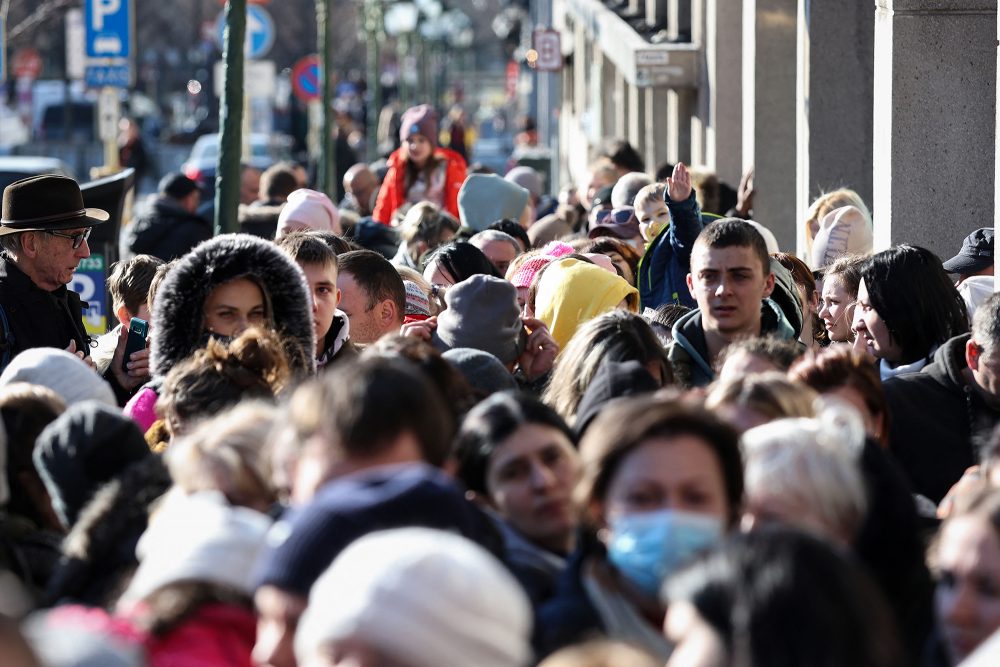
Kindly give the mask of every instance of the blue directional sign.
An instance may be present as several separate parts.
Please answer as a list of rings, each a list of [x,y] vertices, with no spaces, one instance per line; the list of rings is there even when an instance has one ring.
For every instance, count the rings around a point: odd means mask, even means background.
[[[275,28],[273,20],[267,11],[259,5],[247,5],[246,36],[244,52],[246,57],[254,59],[261,58],[269,52],[275,42]],[[224,48],[225,13],[221,12],[216,23],[216,36],[220,49]]]
[[[122,64],[102,64],[98,65],[86,64],[84,77],[86,85],[93,88],[111,87],[122,88],[128,88],[131,83],[131,66],[127,63]]]
[[[85,0],[86,54],[87,58],[100,58],[127,59],[131,57],[132,13],[132,0]]]

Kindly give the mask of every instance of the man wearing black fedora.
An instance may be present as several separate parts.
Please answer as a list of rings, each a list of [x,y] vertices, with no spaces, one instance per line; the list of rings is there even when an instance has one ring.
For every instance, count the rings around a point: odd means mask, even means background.
[[[79,186],[73,179],[54,175],[42,175],[19,180],[6,187],[3,193],[0,227],[0,334],[3,339],[0,349],[0,367],[5,366],[16,354],[29,348],[44,347],[62,348],[84,357],[89,355],[89,338],[82,322],[83,304],[79,296],[66,288],[80,261],[91,255],[87,241],[92,227],[109,220],[109,214],[101,209],[85,208]]]

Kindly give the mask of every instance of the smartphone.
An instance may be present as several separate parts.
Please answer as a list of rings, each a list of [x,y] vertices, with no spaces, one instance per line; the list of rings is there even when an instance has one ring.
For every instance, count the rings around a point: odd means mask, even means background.
[[[146,348],[146,341],[148,334],[148,322],[139,318],[133,317],[130,322],[128,336],[125,351],[122,362],[122,370],[128,372],[127,365],[133,353],[142,350]]]

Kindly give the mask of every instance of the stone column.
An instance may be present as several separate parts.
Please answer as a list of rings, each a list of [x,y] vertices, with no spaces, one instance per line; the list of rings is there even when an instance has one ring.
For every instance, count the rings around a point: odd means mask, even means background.
[[[627,108],[628,102],[627,87],[627,83],[622,72],[612,64],[611,66],[614,70],[614,82],[612,112],[614,120],[613,127],[614,128],[612,136],[616,138],[627,138]]]
[[[703,114],[704,134],[704,163],[710,168],[715,170],[721,180],[736,188],[739,184],[743,169],[742,146],[742,105],[743,85],[741,61],[742,57],[742,17],[739,11],[734,11],[730,0],[704,0],[704,27],[702,32],[705,51],[705,68],[699,103]]]
[[[797,102],[798,165],[796,210],[798,254],[802,257],[805,250],[805,229],[802,223],[809,205],[820,193],[843,187],[853,188],[870,207],[872,200],[872,135],[874,32],[874,13],[870,4],[863,2],[828,2],[812,0],[798,0],[798,79]]]
[[[634,84],[628,83],[627,87],[628,99],[627,107],[628,117],[627,125],[628,129],[627,136],[628,141],[636,148],[640,155],[645,155],[646,151],[644,132],[645,105],[643,96],[644,90]],[[648,170],[650,165],[646,164]]]
[[[696,112],[696,94],[694,90],[685,89],[667,90],[667,118],[669,123],[667,153],[667,159],[673,163],[680,161],[690,164],[691,156],[692,117]]]
[[[744,0],[743,61],[744,72],[743,85],[743,160],[745,166],[753,165],[755,169],[754,219],[772,230],[782,250],[795,250],[797,220],[795,183],[796,165],[795,93],[796,89],[796,18],[797,0]]]
[[[648,173],[652,175],[659,164],[667,159],[668,132],[667,111],[667,89],[662,87],[651,87],[644,90],[646,136],[647,150],[644,156]]]
[[[993,179],[996,167],[997,39],[996,20],[997,0],[878,0],[875,26],[874,111],[874,233],[876,250],[904,242],[926,246],[945,260],[957,251],[965,235],[984,225],[994,210]]]

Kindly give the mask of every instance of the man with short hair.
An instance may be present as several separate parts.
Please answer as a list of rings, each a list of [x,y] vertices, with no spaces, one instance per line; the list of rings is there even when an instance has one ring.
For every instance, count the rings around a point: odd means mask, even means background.
[[[315,354],[318,368],[322,368],[339,359],[357,355],[349,339],[350,328],[346,314],[338,309],[342,294],[337,286],[338,274],[338,259],[332,248],[319,236],[313,232],[297,231],[284,236],[276,242],[299,266],[304,272],[311,294],[316,341]]]
[[[346,252],[338,257],[339,272],[336,286],[342,292],[340,309],[348,316],[352,341],[357,344],[367,345],[386,335],[398,332],[403,323],[406,305],[406,294],[402,279],[391,263],[379,254],[368,250]]]
[[[287,200],[288,195],[299,188],[299,180],[293,164],[289,162],[278,162],[267,169],[260,175],[258,199],[247,205],[240,205],[238,211],[238,220],[241,232],[246,233],[270,240],[274,239],[280,213]]]
[[[474,234],[469,240],[470,244],[480,249],[497,270],[499,276],[505,276],[508,268],[515,258],[522,253],[519,243],[510,235],[500,231],[488,229]]]
[[[969,466],[976,464],[975,439],[988,435],[1000,419],[1000,295],[995,294],[980,307],[973,319],[972,332],[948,340],[934,353],[933,360],[919,372],[896,377],[886,381],[884,387],[890,415],[889,448],[908,477],[916,492],[938,503]]]
[[[213,236],[212,223],[197,215],[200,199],[200,192],[196,183],[179,172],[171,172],[161,179],[158,188],[158,194],[145,211],[129,226],[125,228],[121,245],[125,259],[141,254],[151,255],[168,262],[185,254],[195,246]]]
[[[78,294],[66,288],[81,260],[91,256],[87,240],[93,227],[108,220],[109,214],[101,209],[85,208],[79,185],[73,179],[54,175],[42,175],[15,181],[4,190],[0,218],[0,311],[4,315],[0,320],[0,370],[19,352],[36,347],[53,347],[65,349],[83,358],[90,356],[89,337],[82,322],[83,304]]]
[[[448,456],[454,429],[452,416],[439,389],[414,365],[402,359],[375,356],[336,367],[330,373],[299,388],[288,403],[287,434],[277,439],[288,446],[276,452],[274,467],[290,479],[291,501],[299,508],[276,527],[258,566],[255,600],[258,614],[258,628],[253,655],[254,665],[295,667],[292,641],[312,584],[344,548],[359,537],[376,530],[408,526],[435,528],[458,533],[499,554],[502,547],[488,519],[468,500],[452,478],[439,469]]]
[[[687,284],[699,307],[684,316],[672,328],[674,340],[668,353],[677,383],[685,387],[706,386],[716,378],[715,362],[721,352],[732,342],[747,337],[774,336],[782,340],[791,340],[798,335],[778,305],[768,298],[774,289],[775,279],[764,239],[749,222],[729,217],[711,223],[700,232],[693,246]]]

